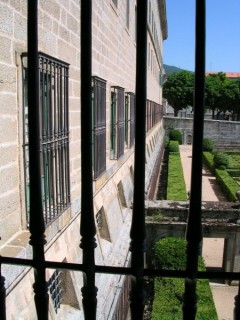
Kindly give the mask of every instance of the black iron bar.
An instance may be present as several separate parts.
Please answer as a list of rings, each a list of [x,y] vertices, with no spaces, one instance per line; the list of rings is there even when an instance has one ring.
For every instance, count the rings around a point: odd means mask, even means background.
[[[59,144],[59,179],[60,199],[60,212],[62,212],[64,207],[64,195],[63,176],[63,140],[61,140]],[[60,109],[59,107],[60,115],[60,138],[62,138],[64,137],[63,126],[63,79],[62,66],[60,66],[60,76],[59,74],[60,80],[60,85],[58,94],[60,97]]]
[[[43,106],[42,110],[44,122],[43,121],[44,134],[45,132],[44,140],[46,143],[45,148],[42,147],[43,153],[43,158],[45,162],[44,165],[44,170],[42,174],[44,179],[44,185],[45,207],[45,218],[47,221],[51,221],[50,209],[49,202],[50,198],[49,191],[50,191],[49,184],[49,173],[50,175],[49,168],[49,140],[50,142],[49,133],[49,124],[50,126],[49,119],[50,106],[49,95],[50,86],[49,83],[48,62],[48,60],[44,58],[44,63],[43,65],[44,67],[42,71],[43,83],[43,88],[42,99],[43,103],[42,106]],[[46,220],[45,221],[46,224]]]
[[[187,264],[186,266],[187,276],[185,280],[185,290],[183,298],[183,319],[187,320],[191,320],[195,319],[197,310],[197,298],[198,300],[196,289],[198,265],[198,259],[200,251],[200,246],[202,239],[201,212],[202,182],[202,147],[203,137],[204,115],[204,103],[205,81],[205,4],[205,0],[196,0],[196,25],[195,64],[195,82],[194,105],[193,134],[191,183],[190,195],[189,214],[186,234],[187,246]]]
[[[83,252],[83,263],[84,269],[83,278],[82,299],[85,318],[87,320],[92,320],[96,319],[97,298],[97,289],[95,286],[95,262],[94,251],[96,246],[96,242],[95,238],[96,230],[94,217],[93,200],[92,171],[92,60],[92,0],[87,1],[81,1],[81,181],[82,185],[81,192],[81,220],[80,233],[82,237],[80,246]]]
[[[68,202],[67,201],[67,161],[66,155],[67,145],[67,138],[66,140],[67,134],[67,128],[66,115],[67,111],[66,90],[67,83],[66,72],[66,68],[64,68],[63,81],[63,96],[64,94],[63,101],[64,108],[63,111],[63,135],[64,139],[63,150],[63,177],[64,195],[64,207],[66,206]]]
[[[59,187],[58,183],[59,179],[58,174],[58,160],[59,142],[58,123],[59,123],[58,114],[58,99],[56,96],[56,100],[55,119],[55,134],[54,151],[55,155],[54,159],[55,159],[54,164],[54,168],[55,192],[55,210],[57,216],[60,212],[59,205]],[[58,73],[56,73],[57,78],[55,81],[55,90],[54,94],[57,95],[56,93],[58,82]],[[55,71],[57,68],[56,66],[56,68]]]
[[[48,111],[49,115],[49,119],[48,126],[49,124],[48,133],[48,140],[49,142],[47,151],[48,157],[48,195],[49,219],[52,220],[54,216],[53,212],[52,199],[53,196],[52,191],[52,164],[51,160],[52,158],[52,148],[53,134],[52,115],[53,106],[52,105],[52,64],[51,61],[48,65],[48,79],[49,87],[48,96],[49,106]]]
[[[69,96],[68,87],[69,69],[66,69],[66,90],[65,95],[67,96],[65,97],[66,101],[66,138],[67,136],[66,141],[67,145],[66,152],[66,161],[67,178],[66,176],[67,182],[67,186],[66,184],[67,190],[66,189],[67,197],[67,203],[70,204],[70,185],[69,166]]]
[[[57,193],[56,174],[56,168],[55,170],[56,164],[56,149],[57,129],[57,108],[56,89],[56,62],[54,62],[53,65],[53,89],[54,87],[53,94],[53,137],[52,152],[52,156],[51,160],[52,164],[53,186],[53,192],[54,196],[53,201],[54,202],[53,205],[54,216],[56,216],[58,212],[58,207],[57,209],[58,204],[57,197],[58,197]]]
[[[1,259],[1,255],[0,257],[0,319],[5,320],[6,320],[6,294],[5,283],[5,279],[2,275],[1,270],[2,263]],[[1,241],[1,237],[0,239]]]
[[[144,253],[146,249],[145,236],[145,207],[144,203],[145,195],[145,128],[146,106],[146,75],[147,41],[147,0],[137,0],[137,45],[136,60],[136,110],[135,115],[136,119],[135,132],[135,146],[134,169],[134,186],[132,222],[130,234],[131,240],[130,249],[131,253],[131,264],[132,270],[130,299],[131,317],[137,320],[143,319],[144,306],[145,302],[144,279]]]
[[[231,280],[239,280],[240,276],[240,272],[235,272],[213,271],[197,271],[197,279],[208,279]],[[187,274],[185,270],[180,271],[176,270],[169,270],[155,269],[145,268],[144,271],[144,277],[160,277],[181,278],[185,278]],[[53,269],[79,271],[83,271],[85,267],[83,264],[64,262],[49,261],[45,261],[44,266],[49,269]],[[95,265],[95,272],[98,273],[108,274],[131,275],[132,273],[132,268],[124,267],[115,267],[111,266]],[[16,258],[0,256],[0,260],[2,264],[15,265],[30,267],[35,267],[35,262],[30,259]]]
[[[238,293],[235,297],[234,300],[234,304],[233,319],[236,320],[240,319],[240,282],[238,285]]]
[[[33,285],[35,295],[34,297],[38,319],[43,320],[48,319],[48,289],[45,277],[45,267],[44,246],[46,242],[44,233],[45,229],[42,201],[41,182],[40,146],[40,125],[39,121],[40,117],[39,92],[39,68],[38,45],[38,0],[28,0],[28,24],[27,28],[28,32],[28,71],[29,75],[28,80],[28,99],[29,139],[29,156],[30,190],[30,222],[29,227],[31,235],[30,238],[30,244],[32,245],[34,266],[34,274],[35,282]]]

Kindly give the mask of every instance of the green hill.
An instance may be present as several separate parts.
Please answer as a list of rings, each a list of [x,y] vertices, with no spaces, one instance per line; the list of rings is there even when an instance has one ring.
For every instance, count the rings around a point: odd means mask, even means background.
[[[179,68],[177,67],[164,64],[163,65],[163,66],[165,70],[166,74],[170,75],[175,72],[180,72],[184,70],[184,69]]]

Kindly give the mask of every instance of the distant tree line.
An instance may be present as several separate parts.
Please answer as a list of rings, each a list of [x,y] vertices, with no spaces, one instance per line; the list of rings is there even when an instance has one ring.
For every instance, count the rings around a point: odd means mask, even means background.
[[[240,79],[234,80],[226,77],[225,73],[219,72],[219,73],[207,75],[205,79],[205,109],[210,109],[212,113],[212,119],[219,119],[221,114],[225,120],[231,115],[231,119],[239,121],[240,119]],[[194,73],[189,71],[183,71],[171,74],[163,85],[163,96],[174,109],[174,116],[177,116],[179,111],[193,106],[194,82]]]

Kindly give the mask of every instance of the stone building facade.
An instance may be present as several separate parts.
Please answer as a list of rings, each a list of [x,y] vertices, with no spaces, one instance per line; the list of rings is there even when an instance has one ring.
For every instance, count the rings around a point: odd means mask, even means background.
[[[133,191],[134,117],[135,66],[136,60],[136,1],[120,0],[93,0],[92,35],[93,112],[96,117],[93,121],[94,203],[97,231],[96,263],[105,265],[128,266],[129,262],[129,233],[131,222],[131,204]],[[42,189],[46,223],[46,260],[81,263],[80,234],[80,220],[81,192],[80,115],[82,107],[80,101],[80,15],[79,0],[39,0],[39,58],[41,107],[42,148],[39,155],[42,159],[43,181]],[[27,65],[27,0],[1,0],[0,5],[0,97],[1,101],[0,124],[0,170],[1,174],[0,195],[0,255],[5,256],[31,258],[32,252],[29,244],[28,217],[28,145]],[[147,110],[146,187],[146,196],[150,185],[155,163],[161,150],[164,133],[162,118],[162,99],[161,76],[163,68],[162,59],[162,42],[168,35],[164,0],[148,0],[148,48],[147,77],[148,81],[146,106]],[[79,319],[84,318],[81,303],[82,274],[78,272],[51,270],[47,271],[50,294],[50,319],[67,319],[74,315]],[[3,265],[3,275],[6,279],[7,297],[7,316],[12,319],[36,319],[32,292],[33,272],[31,268]],[[113,319],[125,280],[125,276],[97,275],[96,282],[98,289],[98,319]],[[60,304],[54,307],[57,300],[50,291],[58,282],[57,289],[63,292]],[[60,139],[53,141],[47,137],[54,131],[54,139],[58,139],[55,131],[60,129],[65,141],[62,145]],[[102,114],[102,123],[98,117],[98,109]],[[116,113],[119,107],[122,111],[122,116]]]

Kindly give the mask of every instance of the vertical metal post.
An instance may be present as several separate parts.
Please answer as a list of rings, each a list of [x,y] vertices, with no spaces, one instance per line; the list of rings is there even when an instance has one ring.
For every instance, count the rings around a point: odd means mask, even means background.
[[[6,320],[6,290],[4,285],[5,281],[5,279],[1,274],[1,255],[0,257],[0,319],[5,320]]]
[[[94,250],[96,246],[95,236],[96,232],[94,217],[93,200],[92,175],[92,94],[91,75],[92,64],[91,60],[92,56],[92,7],[92,0],[81,1],[81,180],[82,184],[81,193],[81,223],[80,232],[82,237],[80,246],[83,250],[83,261],[84,271],[83,275],[84,285],[82,290],[84,314],[86,320],[92,320],[96,319],[97,295],[97,289],[95,286],[95,265]]]
[[[38,319],[48,320],[48,292],[47,283],[45,279],[45,268],[44,245],[46,242],[44,233],[45,229],[42,204],[41,181],[40,152],[40,138],[39,103],[39,72],[38,49],[38,0],[28,0],[28,71],[29,75],[28,80],[28,99],[29,139],[29,162],[30,184],[30,243],[33,249],[33,258],[35,282],[33,286],[35,295],[35,301]]]
[[[147,0],[137,0],[137,45],[136,68],[136,114],[135,137],[134,184],[133,211],[132,224],[130,234],[131,239],[130,250],[132,253],[131,264],[133,275],[131,279],[131,284],[130,303],[132,319],[138,320],[143,319],[144,305],[145,300],[144,283],[143,275],[144,271],[145,234],[145,208],[144,204],[145,196],[145,126],[146,104],[146,65],[147,43]]]
[[[234,299],[235,301],[234,306],[233,319],[236,320],[240,319],[240,284],[239,282],[238,289],[238,293],[235,297]]]
[[[205,80],[205,0],[196,0],[196,34],[195,57],[195,84],[194,107],[193,134],[192,168],[191,177],[191,187],[189,213],[186,237],[187,241],[187,267],[186,265],[187,276],[185,282],[185,290],[183,302],[183,319],[188,320],[195,319],[197,308],[197,300],[196,287],[198,264],[198,259],[202,238],[201,215],[202,178],[202,145],[203,137],[204,115],[204,102]]]

